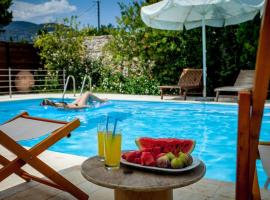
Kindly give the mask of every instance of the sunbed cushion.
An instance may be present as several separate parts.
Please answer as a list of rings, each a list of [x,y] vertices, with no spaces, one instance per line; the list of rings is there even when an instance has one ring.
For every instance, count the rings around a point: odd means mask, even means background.
[[[215,92],[220,91],[236,92],[238,92],[244,90],[251,90],[253,86],[251,85],[248,85],[244,86],[230,86],[220,87],[215,89]]]

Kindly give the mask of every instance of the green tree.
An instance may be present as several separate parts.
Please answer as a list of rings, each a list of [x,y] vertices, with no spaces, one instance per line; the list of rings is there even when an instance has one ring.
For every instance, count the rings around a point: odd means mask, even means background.
[[[121,16],[117,19],[118,27],[112,32],[113,40],[107,47],[107,51],[111,53],[112,57],[110,61],[111,70],[119,72],[125,77],[132,79],[137,78],[143,75],[148,79],[159,84],[176,84],[182,68],[190,67],[193,68],[202,68],[202,47],[201,28],[179,31],[168,31],[153,29],[146,26],[142,21],[140,15],[140,11],[141,7],[148,4],[157,2],[157,0],[146,0],[145,2],[141,1],[134,1],[131,3],[120,3]],[[215,87],[222,85],[228,85],[233,84],[240,69],[254,69],[260,21],[259,16],[255,20],[238,25],[221,28],[207,27],[206,32],[207,40],[208,94],[212,94]]]
[[[3,27],[9,24],[12,20],[12,12],[8,10],[12,4],[12,0],[1,0],[0,3],[0,32],[4,32]]]
[[[160,84],[175,84],[179,76],[181,69],[188,66],[190,67],[199,68],[201,57],[197,57],[191,56],[202,52],[200,48],[196,48],[201,42],[200,37],[193,37],[194,35],[199,34],[199,30],[193,30],[189,32],[185,31],[169,31],[153,29],[146,26],[142,21],[140,15],[140,10],[142,6],[148,4],[136,1],[135,1],[129,4],[120,3],[121,17],[117,18],[118,25],[117,29],[112,32],[113,36],[112,42],[107,46],[107,50],[112,54],[112,60],[110,61],[112,68],[122,72],[127,79],[139,79],[142,75],[147,80],[155,84],[154,94],[158,94],[157,85]],[[156,1],[148,1],[152,3]],[[136,83],[133,87],[137,87]]]
[[[54,30],[52,31],[41,31],[34,41],[34,46],[38,48],[40,57],[46,69],[51,70],[66,70],[67,74],[74,75],[76,79],[80,81],[80,79],[85,73],[87,69],[84,65],[84,47],[83,43],[84,39],[84,35],[78,30],[78,24],[76,20],[76,17],[72,17],[70,20],[66,19],[64,20],[64,24],[49,24],[50,27],[45,27],[45,30]]]
[[[84,27],[81,31],[85,33],[86,36],[97,36],[106,35],[110,35],[112,31],[113,30],[115,29],[113,25],[111,24],[107,24],[109,25],[101,25],[100,30],[97,29],[97,28],[89,26],[88,27]]]

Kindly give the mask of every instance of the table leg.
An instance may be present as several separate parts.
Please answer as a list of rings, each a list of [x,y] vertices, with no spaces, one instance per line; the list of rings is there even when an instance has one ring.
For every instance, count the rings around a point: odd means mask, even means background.
[[[124,190],[116,189],[115,188],[114,193],[115,200],[173,200],[173,192],[171,189],[158,191],[150,191],[144,192],[138,191]]]

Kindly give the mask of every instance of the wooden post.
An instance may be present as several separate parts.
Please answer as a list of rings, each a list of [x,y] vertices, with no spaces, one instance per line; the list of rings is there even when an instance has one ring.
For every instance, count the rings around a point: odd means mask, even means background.
[[[260,190],[258,179],[257,172],[256,168],[255,171],[253,184],[252,195],[252,199],[255,200],[259,200],[261,199]]]
[[[249,191],[252,191],[255,173],[256,162],[257,154],[259,139],[261,125],[264,108],[264,104],[267,97],[269,81],[270,77],[270,39],[269,34],[270,36],[270,2],[266,1],[265,11],[261,26],[259,44],[257,54],[256,65],[256,69],[253,95],[252,104],[252,108],[250,128],[250,147],[249,151],[250,156],[249,175],[250,180],[249,183]],[[256,196],[256,191],[254,197]]]
[[[245,113],[247,109],[242,108],[247,106],[249,100],[247,98],[244,102],[244,99],[239,101],[239,109],[238,150],[241,151],[248,150],[240,155],[240,153],[238,152],[237,165],[237,172],[236,195],[236,200],[251,200],[260,199],[260,196],[258,186],[258,181],[254,179],[254,176],[257,180],[256,169],[256,162],[259,139],[261,125],[264,108],[264,104],[267,97],[269,81],[270,77],[270,32],[270,2],[266,0],[265,11],[263,19],[261,25],[260,36],[257,54],[256,65],[256,69],[251,106],[251,114],[249,122],[246,118],[246,121],[249,125],[249,136],[243,136],[242,130],[245,130],[244,125],[245,121],[242,116],[246,117]],[[241,178],[246,170],[249,172],[246,174],[245,181]],[[244,94],[240,94],[240,98],[244,98]],[[244,167],[243,163],[248,163]],[[243,147],[241,142],[245,143]]]
[[[239,100],[238,121],[238,131],[237,152],[237,168],[236,195],[236,200],[245,200],[249,199],[247,191],[249,187],[249,183],[247,174],[249,173],[249,168],[247,167],[249,163],[249,131],[250,119],[251,93],[249,92],[242,92],[239,96]]]

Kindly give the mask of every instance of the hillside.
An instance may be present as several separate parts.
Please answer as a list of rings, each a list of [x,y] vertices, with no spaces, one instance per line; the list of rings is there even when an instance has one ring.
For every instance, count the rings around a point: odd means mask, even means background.
[[[8,26],[4,27],[5,32],[4,33],[0,33],[0,41],[10,41],[19,42],[23,41],[27,42],[31,42],[33,41],[33,37],[37,34],[39,30],[44,28],[47,24],[37,24],[29,22],[23,21],[13,21],[15,22],[11,22]]]

